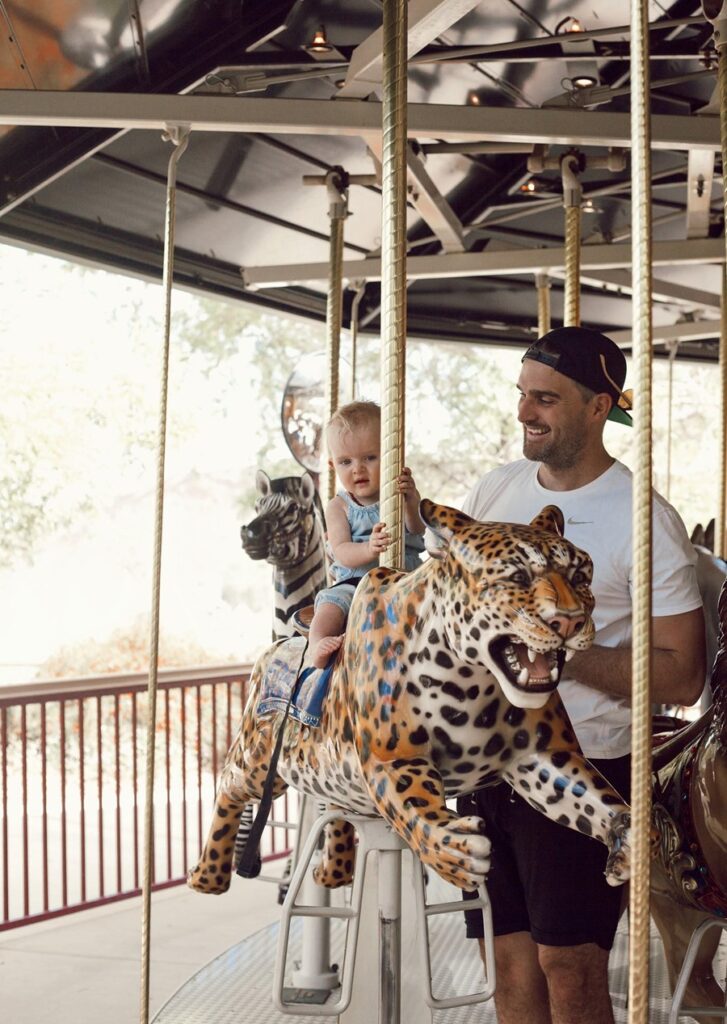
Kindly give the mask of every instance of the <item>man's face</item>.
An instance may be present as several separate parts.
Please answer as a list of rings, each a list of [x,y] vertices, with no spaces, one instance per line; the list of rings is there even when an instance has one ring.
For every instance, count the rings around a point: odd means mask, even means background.
[[[555,470],[572,468],[587,445],[591,420],[588,414],[591,402],[585,402],[576,384],[550,367],[531,359],[523,361],[517,387],[520,393],[518,408],[518,419],[523,425],[523,454],[528,459],[544,463]]]

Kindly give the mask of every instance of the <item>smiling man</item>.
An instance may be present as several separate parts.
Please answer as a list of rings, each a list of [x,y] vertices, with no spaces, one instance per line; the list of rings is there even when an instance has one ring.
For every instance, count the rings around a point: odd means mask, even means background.
[[[523,428],[523,460],[498,468],[481,479],[468,496],[463,510],[477,519],[526,523],[546,504],[558,505],[565,516],[565,536],[592,556],[594,567],[596,644],[568,662],[559,690],[584,753],[627,800],[630,776],[631,614],[632,556],[631,529],[632,477],[628,468],[608,454],[602,439],[607,418],[630,426],[630,403],[623,391],[627,366],[622,351],[605,335],[579,326],[551,330],[525,351],[518,383],[518,418]],[[493,846],[492,868],[487,883],[493,909],[497,986],[495,998],[499,1024],[613,1024],[606,966],[620,911],[621,891],[608,887],[603,876],[606,854],[597,843],[547,820],[502,784],[465,797],[465,812],[484,816]],[[653,506],[653,700],[688,705],[699,699],[704,677],[703,608],[696,581],[695,554],[678,513],[654,491]],[[482,937],[481,913],[468,913],[468,935]]]

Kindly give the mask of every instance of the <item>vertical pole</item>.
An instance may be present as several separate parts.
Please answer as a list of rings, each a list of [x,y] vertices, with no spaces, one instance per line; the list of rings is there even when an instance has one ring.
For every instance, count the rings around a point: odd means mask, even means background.
[[[718,482],[717,513],[715,519],[714,553],[721,558],[725,558],[725,530],[727,526],[727,494],[727,384],[727,266],[723,266],[722,280],[721,327],[719,351],[720,403],[720,438],[718,460]]]
[[[401,948],[401,850],[378,850],[379,924],[379,974],[380,996],[378,1024],[399,1024],[401,1011],[401,989],[400,980]]]
[[[666,495],[667,500],[671,501],[671,477],[673,444],[672,439],[673,405],[673,387],[674,365],[679,346],[679,340],[670,342],[667,347],[669,355],[668,370],[667,409],[667,447],[666,470]]]
[[[382,463],[381,478],[381,517],[392,537],[392,545],[380,558],[381,565],[401,568],[404,563],[403,499],[396,491],[396,479],[403,469],[406,332],[406,231],[407,171],[406,167],[407,123],[407,0],[384,0],[383,31],[383,126],[382,185],[383,216],[382,231],[382,333],[381,378],[382,415],[381,438]]]
[[[580,322],[580,248],[582,188],[578,177],[579,161],[577,155],[569,154],[562,161],[561,169],[563,185],[563,195],[565,226],[565,283],[564,306],[564,326],[578,326]]]
[[[727,454],[727,284],[725,280],[726,266],[723,270],[721,334],[719,357],[720,375],[721,429],[718,474],[718,490],[717,513],[715,519],[715,554],[725,558],[725,530],[727,526],[726,496]],[[705,15],[714,28],[713,40],[718,52],[718,77],[720,100],[720,125],[724,211],[727,218],[727,5],[724,0],[702,0],[702,7]],[[724,240],[727,247],[727,233]]]
[[[651,158],[649,53],[648,48],[648,0],[631,0],[631,67],[632,224],[633,358],[634,388],[640,399],[636,427],[633,490],[633,546],[634,558],[632,679],[632,711],[633,719],[631,795],[633,864],[630,892],[629,1024],[649,1024],[649,908],[651,797],[651,579],[652,401],[651,234]]]
[[[173,273],[177,165],[188,144],[189,130],[175,126],[168,130],[164,137],[172,141],[175,147],[168,164],[163,274],[164,322],[161,389],[157,446],[157,475],[151,613],[146,742],[146,774],[144,824],[144,863],[142,885],[141,988],[140,1011],[140,1024],[149,1024],[149,991],[151,892],[153,865],[153,829],[154,767],[155,747],[161,564],[167,412],[167,404]]]
[[[328,293],[327,298],[326,321],[327,344],[326,351],[325,418],[324,425],[328,423],[339,405],[340,340],[342,319],[342,287],[343,231],[344,221],[348,214],[347,201],[347,176],[341,168],[334,168],[325,176],[329,202],[330,236]],[[334,497],[336,492],[336,477],[334,467],[327,467],[327,501]],[[326,439],[324,430],[324,448]]]
[[[359,311],[360,304],[364,296],[366,288],[366,280],[359,280],[352,283],[356,289],[351,308],[350,330],[351,346],[350,365],[349,401],[354,401],[356,396],[356,382],[358,351]]]
[[[536,279],[538,306],[538,337],[542,337],[551,330],[550,278],[546,271],[537,272]]]

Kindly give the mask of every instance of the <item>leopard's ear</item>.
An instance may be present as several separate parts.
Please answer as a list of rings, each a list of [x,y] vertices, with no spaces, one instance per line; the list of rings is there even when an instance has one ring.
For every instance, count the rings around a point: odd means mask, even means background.
[[[530,526],[534,528],[543,530],[555,533],[559,536],[564,537],[564,518],[561,510],[556,505],[548,505],[542,509],[540,513],[531,521]]]
[[[459,527],[466,526],[474,521],[460,510],[437,504],[425,498],[420,502],[420,514],[428,529],[425,534],[425,545],[428,552],[433,558],[443,559],[447,552],[451,540]]]

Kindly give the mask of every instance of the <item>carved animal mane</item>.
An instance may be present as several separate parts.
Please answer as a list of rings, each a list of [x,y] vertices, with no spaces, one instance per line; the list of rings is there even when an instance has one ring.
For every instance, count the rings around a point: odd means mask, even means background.
[[[275,604],[272,636],[274,640],[292,636],[295,632],[291,619],[296,612],[312,603],[316,594],[326,583],[326,565],[324,545],[325,522],[322,504],[313,479],[309,473],[271,479],[260,469],[255,477],[259,496],[255,505],[256,517],[240,529],[243,550],[254,560],[266,559],[273,567],[273,584]]]

